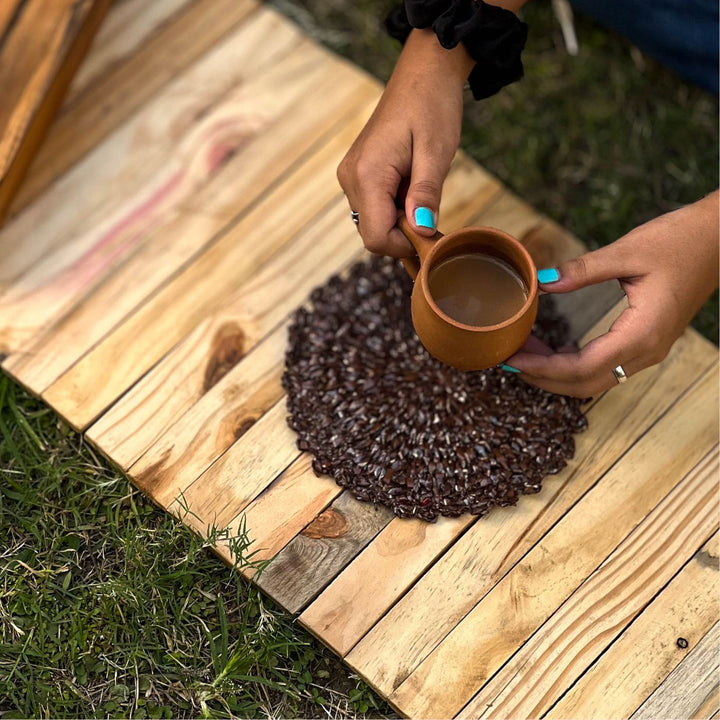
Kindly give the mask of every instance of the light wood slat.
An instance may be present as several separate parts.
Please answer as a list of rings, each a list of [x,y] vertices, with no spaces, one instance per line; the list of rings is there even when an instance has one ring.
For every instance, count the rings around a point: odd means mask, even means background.
[[[718,655],[718,647],[720,639],[720,626],[717,622],[695,646],[689,645],[688,653],[638,710],[631,716],[632,720],[653,720],[664,717],[672,717],[678,720],[718,717],[718,678],[720,674]],[[714,567],[717,574],[717,556],[709,553],[707,557],[698,561],[706,567]],[[679,600],[676,614],[687,622],[692,623],[694,619],[681,611],[682,600]],[[669,650],[665,645],[661,648],[667,653],[674,649],[674,654],[681,653],[675,642],[671,640]],[[658,619],[659,626],[665,628],[664,619]],[[696,638],[686,638],[690,643]],[[715,588],[717,591],[717,579],[715,579]],[[671,627],[670,632],[674,631],[676,627]]]
[[[517,508],[496,508],[468,531],[369,632],[347,656],[346,660],[366,677],[385,695],[391,694],[482,597],[493,587],[643,434],[702,373],[715,365],[717,356],[714,348],[694,331],[687,331],[675,345],[665,362],[634,377],[620,389],[613,389],[588,410],[589,430],[575,437],[576,455],[559,474],[545,478],[542,492],[522,497]]]
[[[159,91],[234,29],[258,7],[256,0],[196,0],[138,47],[128,46],[127,39],[122,50],[125,54],[122,64],[112,67],[95,70],[96,76],[68,103],[66,111],[60,113],[33,164],[34,171],[27,177],[13,205],[12,212],[17,213],[24,208],[54,181],[130,117],[146,102],[157,95]],[[156,1],[145,1],[147,8],[154,8],[155,20],[159,20],[160,8],[155,8]],[[146,26],[150,13],[146,10],[142,18],[135,18]],[[137,32],[135,42],[142,41],[142,33]],[[269,34],[266,39],[271,44],[274,40]],[[140,26],[138,22],[129,29]]]
[[[562,262],[583,254],[588,250],[584,244],[556,223],[544,217],[515,195],[507,191],[497,197],[496,201],[471,223],[499,228],[518,238],[528,250],[538,268],[557,266]],[[570,326],[570,338],[578,339],[594,325],[600,315],[613,307],[623,295],[620,285],[614,281],[590,286],[572,293],[554,296],[558,310],[567,318]]]
[[[87,436],[126,470],[154,442],[164,434],[165,442],[161,441],[143,461],[142,467],[155,466],[168,451],[168,445],[175,446],[175,452],[182,452],[181,443],[176,442],[178,431],[188,440],[193,433],[204,434],[210,416],[205,416],[203,407],[214,413],[214,402],[223,402],[226,414],[230,416],[239,411],[234,403],[209,399],[195,412],[182,421],[187,428],[179,431],[174,422],[207,392],[206,381],[207,369],[220,346],[207,347],[207,339],[215,336],[222,324],[218,323],[215,330],[200,328],[185,340],[93,426]],[[453,191],[444,205],[447,219],[462,225],[467,214],[463,211],[465,198],[471,195],[479,205],[498,191],[497,183],[479,170],[466,159],[459,158],[453,165],[446,184]],[[340,218],[339,226],[348,246],[360,250],[361,245],[353,227],[344,216]],[[302,180],[291,179],[292,186],[301,187],[319,172],[314,166]],[[276,195],[277,202],[288,203],[291,189],[280,187]],[[359,123],[371,109],[371,102],[361,112],[355,111],[353,123]],[[275,357],[278,376],[284,359],[279,352]],[[172,375],[181,367],[184,380],[180,384]],[[168,455],[161,465],[173,464],[172,455]],[[204,457],[204,451],[197,446],[194,451],[198,457]],[[213,393],[224,393],[226,389],[218,387]],[[165,388],[166,382],[174,389],[169,393]],[[327,189],[336,189],[335,183],[329,183]],[[335,172],[332,166],[327,168],[328,173]],[[315,275],[315,283],[320,283],[320,277]],[[134,468],[133,473],[140,473],[139,468]],[[331,229],[335,235],[339,230]]]
[[[177,218],[186,200],[215,175],[221,174],[224,159],[251,143],[254,137],[268,130],[277,116],[285,112],[295,93],[309,92],[315,84],[328,82],[331,68],[301,50],[312,46],[306,44],[270,69],[267,74],[260,73],[258,81],[229,94],[220,105],[188,132],[159,172],[126,197],[108,219],[90,227],[39,262],[0,298],[0,312],[6,319],[0,338],[0,343],[12,347],[32,338],[82,299],[123,261],[150,240],[151,231]],[[282,87],[296,78],[292,92],[284,93]],[[180,259],[187,258],[188,250],[180,249]],[[62,360],[66,361],[70,351],[65,349]],[[39,351],[48,354],[43,342]],[[153,275],[148,283],[155,287]],[[165,270],[160,270],[160,280],[164,277]]]
[[[0,42],[0,87],[2,91],[2,102],[0,106],[0,222],[4,217],[10,203],[65,94],[71,80],[110,4],[110,0],[55,0],[49,4],[39,0],[27,0],[3,14],[5,26]]]
[[[258,195],[284,173],[316,143],[326,141],[329,134],[336,132],[354,118],[365,117],[375,96],[374,84],[348,85],[347,69],[338,66],[332,71],[294,84],[292,91],[276,88],[276,92],[283,95],[285,104],[278,119],[271,123],[270,108],[263,95],[273,88],[263,83],[257,103],[250,102],[251,87],[244,88],[246,112],[252,113],[261,107],[266,116],[264,131],[246,139],[246,143],[221,169],[211,172],[202,186],[181,199],[179,211],[150,231],[136,252],[89,294],[87,298],[29,346],[6,361],[4,367],[27,386],[41,393],[81,356],[96,344],[153,291],[235,221],[235,214],[241,214],[257,200]],[[320,119],[316,119],[317,102],[330,94],[330,99],[323,102],[326,112]],[[198,209],[190,212],[188,205],[197,203]],[[339,91],[332,90],[338,83],[343,89]],[[222,152],[223,146],[221,141],[215,146]],[[275,133],[279,133],[282,139],[277,141]],[[209,117],[207,123],[218,122]]]
[[[570,717],[595,718],[617,717],[652,720],[665,717],[688,718],[717,685],[718,673],[718,564],[718,535],[716,534],[693,557],[690,561],[553,708],[545,717],[557,719]],[[715,464],[710,470],[714,480],[717,472],[717,451],[711,459]],[[680,637],[686,638],[688,649],[679,648],[676,641]],[[658,549],[664,550],[663,543],[658,543]],[[643,707],[633,713],[641,702]]]
[[[472,610],[388,698],[407,715],[422,716],[428,713],[445,717],[456,714],[473,695],[582,582],[590,571],[600,563],[632,529],[708,451],[717,441],[718,391],[715,372],[706,375],[626,453],[621,464],[614,467],[553,528]]]
[[[584,675],[572,692],[581,699],[580,706],[566,705],[550,715],[558,718],[577,717],[587,718],[628,717],[664,675],[656,677],[656,654],[646,654],[652,647],[645,636],[629,630],[630,638],[610,644],[632,621],[718,527],[718,454],[717,447],[679,483],[602,564],[483,688],[459,714],[460,718],[541,718],[609,645],[608,653],[599,660],[603,688],[601,692],[591,692]],[[707,572],[679,573],[692,583],[672,598],[682,603],[682,609],[663,602],[663,610],[653,617],[673,618],[673,610],[693,617],[692,623],[701,637],[718,617],[717,570],[706,568]],[[664,627],[666,648],[674,641],[666,622]],[[654,629],[643,620],[644,612],[636,622],[646,629]],[[711,548],[718,547],[716,535]]]
[[[182,338],[218,310],[231,294],[244,284],[269,257],[293,237],[294,231],[312,219],[322,206],[340,195],[337,185],[331,179],[344,149],[362,121],[362,117],[348,124],[282,185],[275,187],[228,233],[128,318],[48,389],[43,397],[77,427],[84,427],[120,396]]]
[[[428,540],[420,547],[424,537],[416,539],[412,524],[406,521],[396,520],[385,530],[374,541],[352,564],[300,617],[301,622],[343,656],[370,629],[392,603],[416,578],[417,568],[423,569],[450,540],[435,531],[428,533]],[[411,549],[407,556],[397,557],[386,549],[395,546],[405,546],[406,542]],[[471,518],[466,518],[454,524],[453,534],[457,535],[470,524]],[[503,539],[512,538],[512,534],[507,532],[508,522],[501,522]],[[477,573],[465,573],[477,588]],[[421,607],[437,609],[435,604],[421,604]],[[520,522],[523,534],[527,520]],[[368,577],[379,578],[375,583],[368,581]],[[470,589],[467,594],[459,593],[464,597],[472,596]],[[478,543],[474,546],[488,547],[486,543]]]
[[[72,80],[59,116],[66,112],[74,99],[93,82],[113,71],[121,63],[137,53],[149,39],[171,23],[178,13],[198,0],[155,0],[151,3],[141,0],[114,0],[96,35],[95,41]]]
[[[311,601],[394,517],[388,508],[358,501],[347,492],[342,492],[329,508],[319,515],[278,554],[257,580],[258,585],[290,612],[297,613]]]
[[[199,141],[198,135],[212,130],[225,145],[234,142],[236,147],[262,130],[264,113],[262,106],[235,126],[224,115],[217,127],[207,126],[206,116],[228,101],[231,94],[242,99],[242,84],[251,83],[262,93],[262,80],[284,75],[286,81],[307,71],[312,75],[319,71],[314,66],[324,54],[285,23],[272,21],[273,15],[258,14],[158,93],[134,115],[59,179],[51,188],[0,231],[0,293],[31,271],[37,285],[40,269],[51,276],[84,256],[96,236],[106,232],[122,217],[124,208],[137,208],[139,198],[152,199],[142,193],[169,191],[164,185],[181,182],[177,165],[193,159],[193,151]],[[220,159],[213,156],[196,161],[190,169],[196,174]],[[293,50],[296,54],[297,69],[279,61]],[[270,109],[282,103],[281,99],[269,97]],[[15,291],[28,288],[26,282]]]

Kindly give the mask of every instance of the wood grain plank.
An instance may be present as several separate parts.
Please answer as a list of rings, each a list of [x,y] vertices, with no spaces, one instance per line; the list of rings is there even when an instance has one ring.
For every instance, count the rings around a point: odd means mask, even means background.
[[[142,131],[144,114],[136,118],[135,133],[122,132],[131,143],[129,153],[137,162],[142,151],[155,158],[144,163],[148,176],[144,181],[101,188],[100,204],[106,206],[107,214],[95,222],[87,222],[77,213],[78,233],[23,272],[22,277],[0,297],[0,313],[4,321],[0,334],[0,346],[13,349],[31,340],[80,301],[123,261],[151,239],[152,231],[178,218],[185,202],[210,181],[222,175],[225,160],[234,153],[242,157],[245,146],[252,147],[254,139],[268,131],[296,97],[327,80],[328,67],[317,63],[318,56],[308,42],[298,42],[295,50],[276,62],[272,62],[276,52],[286,52],[288,44],[280,32],[277,45],[264,41],[265,31],[273,25],[258,22],[247,28],[246,43],[234,43],[233,51],[243,46],[243,54],[264,43],[266,54],[256,53],[256,58],[245,66],[267,61],[270,65],[264,73],[256,67],[254,80],[212,100],[214,107],[193,124],[189,118],[181,119],[190,101],[184,94],[175,114],[170,105],[154,107],[148,114],[164,110],[163,118],[156,117],[165,128],[175,120],[182,127],[173,150],[162,157],[156,157],[157,147],[168,143]],[[97,150],[110,162],[116,138]],[[297,79],[290,91],[280,92],[290,79]],[[129,156],[121,162],[134,175]],[[179,257],[186,257],[188,251],[180,244]],[[39,354],[47,355],[44,342],[40,342]],[[64,344],[63,360],[70,353]],[[154,267],[165,268],[163,262]]]
[[[385,695],[390,695],[453,628],[578,501],[668,409],[688,387],[717,362],[716,349],[691,329],[675,345],[665,362],[640,374],[624,385],[623,391],[613,390],[603,396],[588,411],[589,430],[575,437],[576,456],[560,474],[545,478],[540,494],[523,497],[517,508],[498,508],[470,528],[465,534],[369,632],[345,658]]]
[[[258,585],[290,612],[297,613],[309,603],[393,518],[392,512],[387,508],[358,501],[344,491],[331,506],[320,514],[299,534],[292,539],[266,568],[257,580]]]
[[[608,555],[634,527],[717,442],[718,390],[715,373],[710,371],[626,453],[622,462],[609,471],[553,528],[462,620],[388,698],[407,715],[449,716],[459,712],[475,693]],[[512,617],[508,617],[508,607],[513,609]]]
[[[652,720],[663,717],[672,717],[678,720],[715,717],[718,713],[718,679],[719,673],[718,648],[720,637],[720,626],[717,622],[695,646],[689,645],[688,653],[635,713],[631,716],[632,720]],[[713,563],[717,572],[717,555],[713,556],[709,551],[707,559],[699,561],[707,566]],[[674,654],[681,653],[675,641],[671,644]],[[677,614],[692,622],[679,606]],[[660,620],[660,627],[666,627],[665,621]],[[681,637],[685,637],[686,632],[683,626]],[[675,630],[676,626],[669,629],[671,633]]]
[[[82,77],[84,85],[79,86],[52,126],[12,207],[12,215],[18,214],[65,172],[127,120],[145,103],[152,99],[159,91],[242,23],[259,6],[255,0],[198,0],[191,3],[183,10],[177,1],[160,3],[154,2],[134,3],[124,11],[125,28],[106,45],[101,47],[97,57]],[[167,12],[181,10],[168,18]],[[144,5],[142,11],[138,11],[137,4]]]
[[[1,47],[0,86],[3,90],[3,102],[0,106],[0,220],[1,222],[38,146],[42,140],[59,106],[76,69],[85,54],[96,31],[110,4],[110,0],[57,0],[49,5],[39,0],[24,3],[6,16],[6,25]]]
[[[595,718],[606,717],[660,718],[664,717],[689,718],[717,686],[718,608],[718,538],[717,533],[687,564],[611,646],[544,717],[556,719],[571,717]],[[686,649],[679,647],[676,640],[681,637],[689,641]]]
[[[614,640],[633,620],[718,528],[720,504],[717,485],[718,451],[716,446],[648,515],[603,563],[462,710],[458,717],[471,718],[542,717],[573,683],[581,678],[570,694],[581,698],[580,707],[563,704],[553,716],[558,718],[577,717],[588,718],[628,717],[664,676],[657,676],[656,655],[642,654],[652,648],[635,625],[628,632],[632,641]],[[694,630],[700,638],[718,618],[717,569],[710,566],[684,576],[693,582],[688,586],[681,585],[674,598],[682,607],[664,605],[656,619],[662,616],[669,621],[678,610],[683,618],[692,617],[691,624],[683,625],[693,640]],[[600,660],[603,689],[602,693],[591,693],[583,673],[609,645],[609,650]],[[667,621],[663,628],[666,649],[672,646],[679,635],[670,636]],[[717,538],[716,534],[712,543],[704,548],[717,558]],[[643,620],[644,613],[637,621],[641,627],[650,628]]]
[[[244,86],[242,105],[236,108],[223,105],[223,115],[254,113],[260,108],[265,115],[263,130],[245,138],[242,147],[202,178],[196,178],[195,188],[181,198],[168,219],[160,217],[157,224],[147,230],[137,249],[121,264],[110,268],[110,274],[60,320],[5,362],[4,367],[26,386],[42,392],[80,357],[96,344],[162,284],[224,233],[255,202],[264,189],[278,180],[318,143],[325,142],[354,117],[364,117],[375,95],[374,84],[348,85],[349,74],[344,67],[337,67],[319,75],[311,73],[288,92],[277,86],[277,92],[283,95],[284,103],[278,109],[279,116],[273,119],[271,105],[263,98],[270,88],[267,82],[258,84],[259,97],[253,98],[251,85]],[[212,140],[200,139],[208,153],[226,148],[221,139]],[[330,96],[324,103],[325,114],[316,118],[318,99]],[[209,116],[203,121],[211,126],[226,120]],[[343,90],[332,91],[339,83]]]
[[[0,6],[0,52],[3,44],[5,42],[11,23],[13,23],[18,15],[21,6],[26,0],[5,0]]]
[[[56,120],[66,113],[73,101],[95,81],[113,71],[122,63],[138,52],[148,40],[172,24],[179,14],[198,0],[155,0],[151,3],[141,0],[114,0],[96,35],[95,41],[74,76]]]

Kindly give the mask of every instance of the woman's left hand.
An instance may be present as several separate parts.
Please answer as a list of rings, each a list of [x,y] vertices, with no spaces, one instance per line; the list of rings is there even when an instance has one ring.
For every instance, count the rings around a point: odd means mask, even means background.
[[[520,371],[520,377],[531,384],[551,392],[584,398],[594,396],[618,384],[612,370],[620,365],[629,377],[663,360],[676,340],[718,284],[718,191],[700,201],[655,219],[635,229],[612,244],[561,265],[557,269],[558,279],[553,281],[552,269],[539,272],[542,280],[549,275],[551,281],[540,285],[546,293],[566,293],[594,284],[613,279],[619,279],[630,305],[618,318],[607,333],[595,339],[580,350],[554,352],[543,348],[532,338],[525,348],[507,360],[505,365]]]

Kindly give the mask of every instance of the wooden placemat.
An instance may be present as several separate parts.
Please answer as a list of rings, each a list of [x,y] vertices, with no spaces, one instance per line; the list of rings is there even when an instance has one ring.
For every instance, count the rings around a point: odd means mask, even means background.
[[[334,170],[373,109],[382,88],[364,73],[316,45],[276,12],[251,0],[125,0],[112,9],[94,47],[46,141],[51,162],[35,165],[0,237],[0,347],[5,371],[57,410],[153,499],[202,533],[211,524],[236,530],[243,522],[268,568],[254,580],[406,715],[414,717],[650,717],[664,710],[679,691],[684,694],[680,717],[709,717],[718,710],[716,640],[718,613],[718,414],[717,348],[687,329],[665,361],[594,401],[588,410],[589,430],[577,437],[576,457],[562,473],[546,479],[542,492],[479,519],[466,516],[432,523],[394,518],[385,510],[357,502],[327,477],[316,477],[288,427],[281,377],[289,318],[314,287],[364,256]],[[583,244],[538,214],[460,152],[446,183],[441,213],[443,230],[479,223],[498,227],[522,239],[541,266],[584,252]],[[606,329],[623,307],[616,288],[605,286],[562,299],[576,335],[585,342]],[[229,546],[217,551],[231,561]]]

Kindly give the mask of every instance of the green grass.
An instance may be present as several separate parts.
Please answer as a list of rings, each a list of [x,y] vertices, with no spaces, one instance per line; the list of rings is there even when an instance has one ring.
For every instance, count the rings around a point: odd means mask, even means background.
[[[390,709],[288,616],[213,555],[213,542],[231,540],[243,562],[252,562],[252,547],[243,535],[230,539],[216,532],[203,541],[176,520],[152,505],[56,416],[4,377],[0,381],[0,716],[8,717],[325,717],[392,716]],[[633,50],[624,40],[578,17],[581,56],[567,57],[547,1],[535,0],[524,13],[532,31],[525,57],[526,79],[483,103],[467,103],[462,147],[535,207],[568,227],[592,247],[603,245],[650,217],[689,202],[718,186],[718,101]],[[384,80],[389,76],[397,54],[396,44],[384,35],[380,23],[388,4],[374,0],[307,0],[301,4],[280,0],[275,4],[301,23],[306,31]],[[717,343],[717,293],[696,319],[696,326]]]
[[[0,715],[4,717],[122,717],[145,718],[196,717],[327,717],[386,716],[390,710],[357,678],[282,611],[210,552],[215,542],[231,542],[240,563],[252,563],[252,549],[244,532],[232,538],[212,530],[204,540],[148,501],[51,412],[5,377],[0,375]]]

